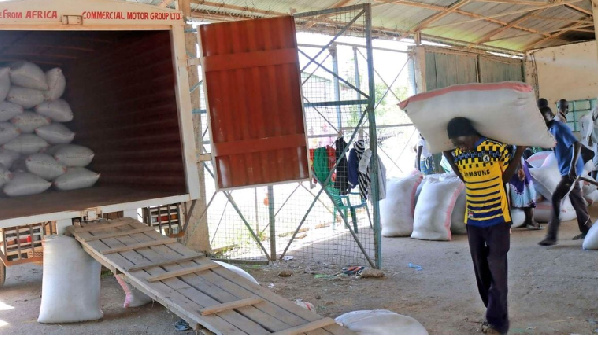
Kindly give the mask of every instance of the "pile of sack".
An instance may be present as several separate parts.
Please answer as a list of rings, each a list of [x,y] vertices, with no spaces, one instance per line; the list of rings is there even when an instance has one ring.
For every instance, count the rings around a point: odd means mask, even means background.
[[[18,196],[38,194],[47,190],[52,186],[59,190],[70,190],[94,186],[100,175],[85,168],[92,160],[95,154],[89,148],[73,144],[75,133],[62,123],[73,121],[73,113],[68,103],[61,98],[66,88],[66,80],[60,68],[54,68],[45,72],[38,66],[29,62],[14,62],[0,69],[0,187],[6,196]]]

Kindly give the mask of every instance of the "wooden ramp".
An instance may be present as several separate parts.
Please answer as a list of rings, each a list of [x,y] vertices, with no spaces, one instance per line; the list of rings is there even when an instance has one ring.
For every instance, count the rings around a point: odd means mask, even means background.
[[[323,335],[340,334],[353,334],[353,332],[336,324],[333,319],[323,317],[307,310],[261,286],[255,284],[180,244],[173,238],[165,237],[146,225],[130,218],[121,218],[114,220],[87,224],[73,229],[74,236],[82,245],[85,251],[116,274],[121,274],[131,284],[185,320],[196,330],[207,330],[215,334],[233,335],[254,334],[319,334]]]

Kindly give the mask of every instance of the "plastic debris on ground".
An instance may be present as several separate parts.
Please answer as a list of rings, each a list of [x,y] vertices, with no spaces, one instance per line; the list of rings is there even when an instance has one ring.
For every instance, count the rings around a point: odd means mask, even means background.
[[[411,262],[408,265],[409,268],[413,268],[417,271],[421,271],[422,269],[423,268],[419,265],[416,265]]]
[[[183,319],[179,319],[174,325],[177,331],[186,331],[191,330],[191,328],[188,323],[184,320]]]

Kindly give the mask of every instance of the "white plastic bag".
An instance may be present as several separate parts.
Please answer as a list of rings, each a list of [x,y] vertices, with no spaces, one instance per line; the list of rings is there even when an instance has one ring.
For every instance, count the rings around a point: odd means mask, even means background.
[[[429,335],[427,331],[418,321],[411,317],[402,315],[383,309],[375,310],[363,310],[355,311],[343,314],[334,319],[337,323],[360,335]]]
[[[9,121],[9,120],[18,115],[23,113],[24,111],[22,106],[12,103],[4,101],[0,103],[0,121],[3,122]]]
[[[410,238],[432,240],[451,240],[451,216],[458,197],[465,185],[459,180],[438,180],[427,176],[416,206],[414,216],[415,216],[414,229]]]
[[[101,319],[103,315],[100,303],[100,277],[101,265],[84,251],[74,237],[54,235],[45,237],[44,241],[42,295],[38,323],[69,323]]]
[[[526,161],[528,163],[534,168],[538,168],[542,166],[545,160],[550,154],[554,154],[554,152],[552,151],[541,151],[530,156]]]
[[[597,250],[598,248],[598,222],[596,221],[592,226],[588,232],[586,236],[582,245],[583,249],[586,250]]]
[[[51,101],[47,101],[39,104],[36,108],[37,113],[45,116],[50,118],[54,121],[59,122],[67,122],[73,120],[73,113],[69,105],[66,101],[62,99]]]
[[[54,123],[49,125],[40,127],[35,129],[36,134],[48,142],[52,144],[65,144],[69,143],[74,140],[75,133],[73,132],[65,126],[59,123]]]
[[[28,171],[32,173],[37,175],[46,180],[52,180],[66,173],[67,171],[67,167],[57,162],[51,155],[45,154],[33,154],[26,157],[25,161],[25,165]]]
[[[18,136],[20,135],[20,130],[15,126],[11,123],[7,122],[0,122],[0,145],[4,144],[12,140]]]
[[[11,196],[17,196],[32,195],[41,193],[47,190],[52,184],[36,175],[29,173],[13,173],[13,178],[9,182],[4,185],[3,190],[6,195]]]
[[[454,149],[447,133],[447,124],[453,117],[465,117],[470,119],[479,133],[489,138],[513,145],[522,145],[546,147],[553,147],[555,142],[546,125],[537,107],[535,93],[532,87],[522,82],[502,82],[492,83],[456,85],[415,95],[399,104],[400,108],[404,110],[428,143],[431,154]]]
[[[63,191],[84,188],[90,187],[94,185],[101,175],[91,171],[84,168],[78,167],[74,167],[68,169],[66,173],[60,176],[55,179],[54,184],[58,189]]]
[[[0,187],[4,186],[5,184],[11,180],[13,176],[11,172],[3,165],[0,164]]]
[[[414,216],[414,202],[417,189],[422,180],[423,176],[420,172],[416,171],[402,178],[393,178],[388,181],[386,187],[386,198],[380,201],[381,219],[382,235],[387,237],[398,236],[408,236],[413,232]]]
[[[149,297],[135,288],[131,286],[126,282],[124,280],[120,275],[115,275],[116,280],[122,288],[125,294],[125,298],[123,306],[125,308],[134,307],[138,307],[149,303],[153,301],[153,299]]]
[[[84,167],[91,163],[94,156],[94,154],[92,150],[86,147],[72,144],[69,144],[62,147],[58,148],[54,154],[55,159],[61,163],[67,166],[72,167]]]
[[[516,209],[511,209],[510,214],[511,212],[511,217],[512,223],[511,227],[514,228],[518,227],[524,224],[526,220],[526,218],[524,210],[514,208]]]
[[[6,67],[2,67],[1,69],[0,67],[0,101],[1,101],[5,100],[11,86],[10,75],[10,68]]]
[[[43,90],[44,91],[48,89],[45,73],[41,69],[41,68],[30,62],[20,61],[9,64],[11,70],[10,75],[10,79],[13,84],[17,86],[39,90]]]
[[[6,149],[23,154],[32,154],[37,153],[41,150],[49,146],[49,144],[44,140],[36,135],[32,134],[21,134],[12,140],[2,146]]]
[[[44,126],[50,125],[51,121],[49,118],[33,112],[31,111],[25,111],[25,112],[12,118],[11,121],[22,133],[32,133],[36,130],[34,129]]]
[[[234,272],[240,276],[248,280],[253,283],[257,284],[258,286],[258,281],[248,273],[242,269],[236,266],[220,261],[215,261],[217,264]]]
[[[13,162],[19,158],[20,154],[16,152],[5,149],[1,147],[0,148],[0,165],[2,165],[7,168],[11,168]]]
[[[34,89],[19,87],[12,86],[9,91],[6,100],[12,103],[22,106],[27,109],[31,108],[40,104],[44,101],[44,94],[42,91]]]
[[[57,67],[50,70],[46,72],[45,77],[46,75],[46,80],[48,87],[48,91],[45,92],[45,98],[48,100],[56,100],[62,96],[66,87],[66,79],[61,69]]]

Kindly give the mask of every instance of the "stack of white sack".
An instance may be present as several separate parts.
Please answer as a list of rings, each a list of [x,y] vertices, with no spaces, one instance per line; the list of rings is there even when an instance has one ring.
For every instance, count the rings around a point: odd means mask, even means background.
[[[68,103],[61,98],[66,88],[66,80],[60,68],[54,68],[45,72],[38,66],[29,62],[14,62],[0,69],[0,187],[6,196],[18,196],[38,194],[47,190],[53,185],[59,190],[69,190],[94,186],[100,175],[85,168],[92,160],[94,153],[89,148],[72,144],[76,134],[62,123],[73,121],[73,113]]]
[[[414,211],[416,192],[422,180],[423,176],[420,172],[416,170],[407,176],[400,178],[392,178],[387,181],[386,188],[386,197],[380,203],[381,217],[382,235],[386,237],[401,236],[409,236],[413,232],[414,216]]]
[[[431,152],[436,153],[454,148],[447,136],[447,124],[453,117],[465,117],[470,119],[479,133],[489,138],[513,145],[548,147],[554,147],[555,141],[549,132],[537,107],[535,94],[532,87],[524,83],[518,82],[503,82],[495,83],[456,85],[415,95],[399,104],[400,108],[404,110],[427,142]]]

